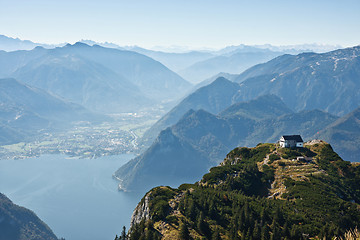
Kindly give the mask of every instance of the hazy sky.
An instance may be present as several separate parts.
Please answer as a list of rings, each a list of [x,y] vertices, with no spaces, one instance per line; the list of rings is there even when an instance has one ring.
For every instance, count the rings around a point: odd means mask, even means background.
[[[85,0],[0,0],[0,34],[45,43],[75,42],[81,39],[89,39],[100,42],[108,41],[123,45],[137,45],[145,47],[178,45],[196,47],[222,47],[227,45],[250,44],[262,44],[267,43],[278,45],[310,43],[333,44],[339,44],[343,46],[351,46],[360,44],[360,0],[249,0],[245,1],[237,0]]]

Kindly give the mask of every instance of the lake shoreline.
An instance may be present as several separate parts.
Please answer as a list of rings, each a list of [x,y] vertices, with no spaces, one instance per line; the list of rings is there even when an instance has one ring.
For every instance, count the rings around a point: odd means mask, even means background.
[[[38,157],[34,157],[23,159],[4,159],[0,161],[0,192],[4,193],[17,204],[32,210],[51,228],[58,237],[63,237],[67,240],[87,239],[91,240],[104,239],[112,239],[121,232],[122,226],[128,226],[134,208],[140,200],[143,193],[118,191],[118,180],[112,177],[115,170],[136,156],[132,154],[113,155],[92,159],[70,158],[63,154],[45,154]]]

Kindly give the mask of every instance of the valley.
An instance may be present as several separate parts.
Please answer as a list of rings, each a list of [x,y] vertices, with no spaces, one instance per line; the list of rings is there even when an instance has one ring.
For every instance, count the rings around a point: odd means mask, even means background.
[[[139,113],[131,113],[115,114],[111,115],[112,121],[95,124],[83,121],[74,123],[75,124],[66,130],[50,131],[42,131],[31,141],[21,142],[0,146],[0,159],[17,159],[33,157],[38,157],[44,154],[64,154],[69,157],[84,158],[97,158],[102,156],[123,154],[130,153],[138,153],[142,150],[142,146],[138,144],[138,140],[144,133],[158,118],[158,114],[154,114],[147,112],[141,112]]]

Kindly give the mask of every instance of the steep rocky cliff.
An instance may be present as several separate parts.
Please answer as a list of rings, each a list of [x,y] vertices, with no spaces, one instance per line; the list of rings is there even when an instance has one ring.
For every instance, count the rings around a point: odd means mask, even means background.
[[[151,196],[151,192],[148,192],[141,201],[136,207],[132,215],[130,224],[130,228],[131,230],[133,226],[140,223],[143,220],[149,220],[150,218],[149,200]]]

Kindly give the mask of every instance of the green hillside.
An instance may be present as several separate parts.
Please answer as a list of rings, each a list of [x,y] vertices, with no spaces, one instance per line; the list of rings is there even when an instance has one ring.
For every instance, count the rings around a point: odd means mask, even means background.
[[[130,233],[130,239],[325,239],[330,239],[334,236],[343,235],[346,230],[355,228],[360,221],[360,165],[344,161],[335,153],[330,145],[320,140],[316,140],[306,143],[304,148],[292,149],[284,149],[275,144],[260,144],[253,148],[238,147],[231,151],[220,165],[211,169],[200,181],[193,184],[183,184],[177,190],[169,187],[157,187],[147,193],[135,210],[132,219]]]

